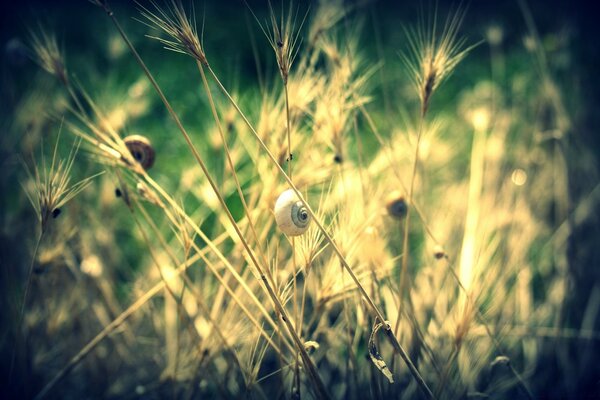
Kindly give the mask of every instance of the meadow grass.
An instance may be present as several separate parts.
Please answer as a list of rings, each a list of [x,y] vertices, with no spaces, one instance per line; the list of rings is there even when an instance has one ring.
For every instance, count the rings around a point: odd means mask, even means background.
[[[579,204],[569,197],[569,148],[575,124],[526,1],[517,2],[526,28],[526,46],[517,57],[503,51],[501,27],[491,25],[484,40],[462,35],[465,8],[422,10],[401,28],[404,40],[393,45],[394,59],[378,58],[364,42],[384,50],[378,16],[371,25],[359,14],[369,7],[341,2],[242,4],[256,72],[226,69],[217,45],[223,37],[209,10],[172,1],[136,3],[133,22],[125,17],[132,11],[100,0],[88,5],[93,21],[102,20],[109,71],[74,62],[47,27],[32,28],[27,52],[47,74],[35,80],[14,110],[13,131],[29,127],[21,139],[24,156],[48,137],[55,143],[50,164],[25,157],[19,197],[30,199],[39,227],[21,228],[29,260],[25,278],[15,269],[8,273],[6,301],[11,323],[3,327],[2,355],[11,362],[6,377],[9,393],[26,397],[321,398],[534,398],[548,394],[552,375],[564,378],[551,398],[599,392],[589,385],[593,358],[570,356],[572,348],[597,350],[599,293],[594,288],[585,299],[581,322],[575,327],[567,315],[570,283],[568,240],[592,212],[596,192],[590,179],[589,197]],[[309,225],[298,237],[276,223],[276,199],[288,189]],[[490,74],[476,74],[468,59],[490,53]],[[64,159],[56,132],[72,133],[75,144]],[[140,163],[146,145],[157,155],[154,165]],[[20,204],[10,212],[24,216],[32,210]],[[519,61],[524,68],[507,72],[506,64]],[[133,153],[131,135],[143,135]],[[94,79],[81,79],[89,70]]]

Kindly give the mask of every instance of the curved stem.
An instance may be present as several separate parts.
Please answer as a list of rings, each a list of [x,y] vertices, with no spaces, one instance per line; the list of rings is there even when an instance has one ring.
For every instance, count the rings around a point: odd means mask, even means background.
[[[31,278],[40,243],[44,233],[44,230],[42,230],[39,235],[36,242],[34,249],[31,262],[28,270],[27,281],[20,310],[18,322],[16,326],[15,345],[12,352],[11,361],[9,371],[9,377],[8,381],[11,382],[18,344],[19,334],[21,329],[21,325],[23,321],[27,298],[31,283]]]

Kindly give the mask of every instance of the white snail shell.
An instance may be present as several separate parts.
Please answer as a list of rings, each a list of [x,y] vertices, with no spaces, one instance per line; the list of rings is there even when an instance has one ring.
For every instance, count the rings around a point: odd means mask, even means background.
[[[155,152],[153,148],[149,139],[143,136],[139,135],[130,135],[123,139],[128,149],[131,153],[135,160],[140,163],[142,167],[146,170],[150,169],[154,163],[155,156]]]
[[[308,229],[311,220],[311,216],[306,208],[292,189],[288,189],[279,196],[275,204],[274,212],[277,225],[282,232],[289,236],[297,236],[302,234]]]

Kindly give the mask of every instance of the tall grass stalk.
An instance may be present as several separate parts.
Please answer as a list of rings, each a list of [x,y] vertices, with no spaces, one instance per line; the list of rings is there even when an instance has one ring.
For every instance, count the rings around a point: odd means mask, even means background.
[[[411,208],[413,203],[414,187],[417,172],[419,153],[421,138],[423,131],[423,127],[425,123],[425,114],[428,107],[422,106],[418,124],[417,137],[414,159],[412,169],[408,194],[408,205],[409,209],[406,215],[404,224],[402,248],[402,262],[400,274],[398,314],[394,331],[397,334],[401,318],[401,314],[403,305],[403,297],[406,292],[406,294],[410,304],[410,291],[408,288],[407,282],[409,251],[409,236]]]
[[[459,273],[459,277],[466,290],[469,291],[476,271],[477,261],[476,247],[477,235],[477,229],[479,221],[481,200],[480,198],[483,185],[483,178],[485,167],[485,156],[486,134],[485,130],[475,129],[473,136],[472,148],[470,162],[470,170],[469,187],[467,201],[467,210],[465,219],[464,232],[460,256]],[[462,308],[466,307],[466,293],[461,291],[461,297],[460,301]]]
[[[213,251],[244,290],[261,312],[265,319],[276,332],[279,332],[277,323],[272,320],[269,314],[260,301],[253,292],[246,282],[224,256],[221,251],[218,250],[215,245],[189,217],[179,207],[164,191],[156,182],[147,176],[147,181],[151,182],[153,186],[170,204],[186,221],[204,241],[208,244],[209,248]],[[262,332],[265,338],[274,348],[277,352],[281,354],[281,350],[271,340],[258,321],[245,305],[244,303],[225,281],[210,261],[204,256],[201,257],[211,272],[219,281],[222,287],[226,290],[233,300],[242,310],[254,325]],[[174,216],[163,205],[162,207],[172,224],[176,221]],[[203,254],[198,246],[193,241],[191,245],[197,253]],[[291,349],[291,346],[287,340],[283,343]]]
[[[389,339],[394,348],[399,354],[408,367],[420,388],[428,398],[433,398],[433,394],[429,388],[416,367],[413,363],[393,332],[389,324],[379,309],[368,294],[361,283],[356,276],[342,253],[333,239],[301,193],[280,165],[240,108],[220,81],[210,66],[207,67],[215,81],[237,111],[244,121],[260,145],[280,174],[287,182],[303,204],[322,233],[325,239],[330,245],[339,258],[342,265],[348,273],[357,287],[361,295],[367,303],[376,318],[383,322],[386,335]]]
[[[448,17],[438,38],[438,31],[437,10],[427,24],[423,21],[413,30],[406,30],[410,51],[400,54],[409,72],[420,101],[420,111],[418,117],[418,125],[414,159],[411,174],[408,196],[408,205],[412,208],[414,193],[414,186],[417,170],[420,146],[427,115],[433,94],[440,85],[452,72],[457,65],[474,46],[466,47],[464,38],[458,38],[458,32],[464,17],[464,12],[460,7]],[[403,247],[400,283],[400,300],[406,291],[411,291],[406,286],[409,252],[408,240],[410,224],[410,207],[405,220],[405,226],[403,236]],[[398,326],[401,312],[399,308],[396,330]],[[400,309],[402,306],[402,301],[400,301]]]
[[[193,293],[197,303],[210,323],[212,327],[223,344],[224,348],[232,355],[234,360],[240,369],[242,369],[239,359],[228,343],[225,335],[222,331],[218,324],[211,316],[209,311],[202,298],[198,293],[194,293],[194,287],[187,276],[187,269],[182,270],[177,276],[181,277],[183,281],[181,294],[177,295],[174,290],[169,284],[169,280],[163,274],[162,269],[157,257],[152,249],[151,241],[135,215],[134,219],[139,227],[140,231],[146,242],[155,265],[170,297],[175,303],[177,311],[184,314],[186,318],[188,330],[196,337],[199,342],[203,341],[194,327],[191,317],[187,312],[183,304],[183,299],[184,291],[186,287]],[[146,222],[150,227],[169,256],[173,265],[177,265],[177,260],[170,247],[166,242],[161,231],[156,225],[142,204],[136,199],[136,207],[141,213]],[[277,353],[281,353],[281,351],[270,339],[270,337],[255,320],[255,325],[261,334]],[[178,354],[179,345],[176,341],[174,349],[167,345],[167,360]],[[169,372],[172,372],[174,378],[176,375],[176,358],[167,366]],[[200,256],[206,262],[206,258],[193,242],[192,245]],[[236,295],[232,293],[231,297],[238,305],[241,304]],[[164,313],[173,312],[166,305]],[[252,315],[249,311],[243,308],[245,314],[248,316]],[[165,329],[168,329],[168,324],[165,324]],[[215,267],[210,267],[212,271]],[[217,271],[212,272],[217,275]],[[164,317],[167,321],[168,316]],[[171,366],[172,371],[169,370]]]
[[[31,283],[31,279],[33,274],[33,270],[37,257],[40,244],[45,231],[42,230],[37,237],[34,248],[30,265],[28,269],[25,288],[20,308],[18,320],[15,334],[16,342],[13,348],[11,358],[9,370],[9,381],[12,379],[14,366],[17,352],[21,344],[19,340],[21,334],[23,319],[26,307],[27,299]]]
[[[192,227],[194,231],[209,247],[232,274],[237,281],[257,306],[271,326],[278,331],[279,331],[275,324],[261,303],[243,279],[223,254],[198,226],[184,211],[170,195],[135,162],[127,162],[127,166],[134,169],[134,172],[139,175],[159,194],[177,214],[181,218]],[[77,113],[78,118],[98,137],[106,140],[109,138],[85,116]],[[103,122],[104,126],[109,127],[101,113],[90,99],[86,96],[91,107],[94,112]],[[95,139],[91,138],[86,134],[80,131],[76,127],[71,126],[79,136],[84,138],[90,142],[95,144]],[[177,224],[177,218],[170,213],[164,205],[161,206],[173,224]],[[109,146],[110,153],[115,152],[121,157],[126,150],[122,150],[121,153]],[[118,148],[124,147],[117,142],[113,145]],[[108,136],[118,137],[115,131]],[[112,143],[109,139],[106,143]],[[239,300],[237,304],[242,304]],[[214,270],[211,271],[216,274]]]
[[[226,214],[253,263],[260,275],[268,294],[281,316],[291,336],[297,347],[308,373],[309,378],[313,384],[316,391],[320,398],[327,398],[329,397],[325,388],[312,361],[304,349],[304,345],[297,334],[285,309],[282,305],[271,285],[268,281],[265,274],[237,225],[215,183],[211,177],[206,166],[191,141],[191,139],[154,78],[148,69],[124,31],[110,8],[105,2],[103,7],[131,51],[139,65],[143,70],[179,129],[199,165],[204,173]]]
[[[222,84],[208,63],[204,56],[197,60],[205,65],[218,85],[245,122],[263,149],[294,191],[298,197],[304,204],[317,225],[340,258],[344,267],[349,273],[361,293],[380,321],[386,321],[361,284],[358,280],[342,254],[331,237],[327,232],[299,191],[277,161],[243,113],[239,107]],[[149,71],[110,10],[106,5],[105,9],[137,60],[155,88],[169,112],[184,135],[199,164],[204,165],[197,154],[185,130]],[[385,330],[395,348],[401,355],[421,388],[428,396],[431,392],[395,336],[391,331],[389,324],[385,323]],[[295,332],[292,336],[298,345],[302,359],[308,358]],[[232,218],[218,192],[217,188],[211,184],[230,219]],[[242,241],[254,263],[258,267],[257,263],[246,242],[242,238]],[[285,318],[285,311],[281,305],[276,304],[283,317],[284,323],[289,324],[288,318]],[[265,285],[269,291],[269,295],[274,299],[275,295],[270,286]],[[241,235],[234,221],[231,221],[241,239]],[[211,182],[205,166],[203,170]],[[262,280],[266,283],[264,275]]]
[[[49,395],[50,391],[63,379],[67,376],[70,371],[76,366],[109,335],[152,298],[157,294],[165,290],[165,282],[161,280],[141,296],[100,332],[91,340],[74,356],[70,360],[42,389],[35,397],[36,400],[42,399]],[[181,273],[199,259],[201,252],[193,256],[178,268],[175,273],[177,274]]]

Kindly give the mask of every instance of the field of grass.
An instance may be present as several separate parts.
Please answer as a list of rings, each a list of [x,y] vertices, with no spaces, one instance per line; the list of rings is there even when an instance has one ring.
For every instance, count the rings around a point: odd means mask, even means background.
[[[596,81],[590,78],[597,55],[591,11],[558,2],[515,0],[495,4],[352,2],[343,1],[129,2],[30,2],[2,10],[0,177],[0,392],[7,398],[257,398],[579,399],[600,397],[600,262],[597,249],[600,232]]]

